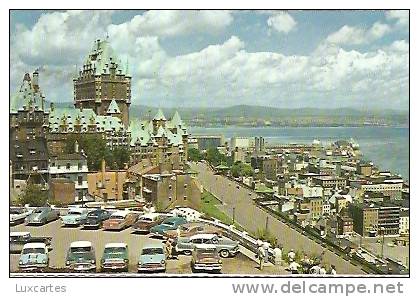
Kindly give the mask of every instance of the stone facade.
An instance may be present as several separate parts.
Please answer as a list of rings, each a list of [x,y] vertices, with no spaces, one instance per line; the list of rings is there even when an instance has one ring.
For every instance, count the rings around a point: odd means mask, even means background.
[[[120,112],[117,114],[126,128],[129,124],[129,107],[131,103],[131,77],[128,73],[128,63],[123,67],[121,62],[114,52],[108,40],[97,40],[94,45],[77,77],[74,80],[74,105],[77,109],[81,107],[92,109],[98,115],[107,115],[109,107],[113,104],[117,105]]]

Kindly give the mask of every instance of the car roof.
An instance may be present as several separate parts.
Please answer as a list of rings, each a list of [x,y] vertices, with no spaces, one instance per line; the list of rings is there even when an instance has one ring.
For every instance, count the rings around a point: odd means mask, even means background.
[[[23,249],[30,248],[46,248],[46,247],[45,243],[42,243],[36,242],[34,243],[28,243],[23,246]]]
[[[13,236],[21,236],[30,235],[30,232],[10,232],[10,236],[12,237]]]
[[[201,222],[189,222],[182,225],[185,227],[191,227],[200,226],[204,226],[202,227],[206,226],[206,224]]]
[[[195,247],[197,249],[217,249],[217,246],[213,244],[196,244]]]
[[[105,248],[116,248],[120,247],[127,248],[127,244],[123,243],[107,243],[105,246]]]
[[[72,211],[76,211],[82,213],[82,212],[86,212],[88,210],[84,208],[69,208],[68,212],[69,210],[69,212]]]
[[[127,216],[129,212],[127,211],[119,210],[111,214],[111,216],[125,216],[123,217]]]
[[[143,246],[142,249],[142,250],[148,248],[164,248],[164,247],[163,243],[159,242],[155,242],[157,243],[149,243]]]
[[[210,239],[214,237],[219,237],[215,234],[208,234],[204,233],[206,234],[196,234],[190,237],[190,239],[202,238],[205,239]]]
[[[156,213],[147,213],[142,215],[141,214],[140,219],[143,218],[148,218],[152,219],[156,218],[160,216],[160,214]]]
[[[74,241],[76,242],[72,242],[70,245],[71,248],[76,247],[91,247],[92,245],[93,244],[89,241]]]

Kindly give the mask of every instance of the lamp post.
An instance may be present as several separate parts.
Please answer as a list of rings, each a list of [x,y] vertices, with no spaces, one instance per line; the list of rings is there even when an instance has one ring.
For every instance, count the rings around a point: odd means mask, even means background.
[[[235,207],[233,207],[233,211],[232,215],[233,225],[235,222]]]
[[[384,232],[385,228],[383,227],[381,227],[381,230],[380,228],[382,237],[381,246],[381,258],[384,259]]]

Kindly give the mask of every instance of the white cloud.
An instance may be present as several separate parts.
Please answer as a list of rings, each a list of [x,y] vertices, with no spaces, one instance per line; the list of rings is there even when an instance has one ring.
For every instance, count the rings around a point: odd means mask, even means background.
[[[271,16],[267,19],[267,23],[269,27],[278,32],[281,33],[287,34],[297,26],[297,23],[292,16],[286,13],[278,13]]]
[[[199,51],[175,56],[165,51],[160,42],[162,38],[171,34],[187,34],[208,28],[211,17],[207,16],[205,23],[193,29],[185,27],[184,21],[169,14],[158,22],[149,20],[156,17],[142,15],[142,19],[132,20],[120,25],[109,26],[110,41],[119,55],[130,59],[130,71],[133,77],[132,86],[133,104],[144,104],[176,106],[216,106],[238,104],[255,104],[292,107],[307,106],[327,107],[368,105],[373,106],[408,107],[408,42],[400,40],[376,50],[362,52],[342,49],[340,44],[357,44],[366,43],[364,34],[375,40],[387,34],[388,26],[377,22],[369,28],[348,27],[333,37],[337,42],[325,42],[308,55],[291,55],[278,52],[248,52],[245,41],[236,36],[232,36],[219,43],[209,45]],[[86,17],[76,11],[43,15],[32,29],[21,27],[12,38],[11,59],[11,81],[19,85],[25,72],[32,71],[39,66],[44,66],[40,79],[42,88],[50,101],[72,101],[72,76],[75,64],[81,65],[96,38],[104,36],[110,23],[110,12],[103,15],[91,11]],[[164,27],[177,20],[172,29]],[[159,34],[155,31],[158,26],[162,30]],[[142,25],[133,25],[142,21]],[[198,19],[193,20],[198,24]]]
[[[108,29],[111,37],[120,39],[125,42],[134,40],[137,36],[173,36],[204,32],[209,33],[213,33],[221,31],[231,24],[233,20],[232,14],[228,11],[200,11],[155,10],[149,11],[142,14],[134,16],[130,21],[117,25],[110,25]]]
[[[391,10],[386,12],[386,18],[390,20],[396,20],[396,25],[403,28],[407,28],[409,24],[409,11],[407,10]]]
[[[391,28],[389,25],[378,22],[376,22],[369,28],[353,27],[346,25],[342,27],[337,31],[329,35],[326,39],[329,43],[338,44],[357,45],[370,43],[381,38],[388,33],[391,32]]]

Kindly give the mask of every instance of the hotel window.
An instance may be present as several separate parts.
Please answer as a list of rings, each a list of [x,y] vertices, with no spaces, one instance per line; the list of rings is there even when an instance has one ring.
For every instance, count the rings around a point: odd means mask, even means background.
[[[78,176],[78,185],[82,185],[83,181],[83,176]]]
[[[70,163],[67,163],[66,165],[66,169],[70,169]]]
[[[183,198],[184,198],[184,202],[185,201],[187,200],[187,196],[185,194]]]

